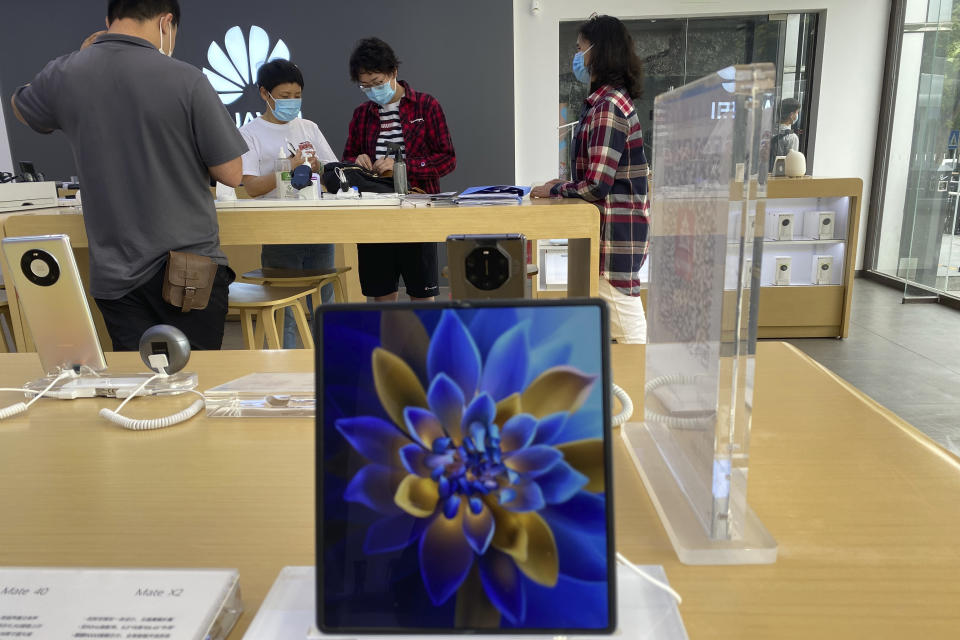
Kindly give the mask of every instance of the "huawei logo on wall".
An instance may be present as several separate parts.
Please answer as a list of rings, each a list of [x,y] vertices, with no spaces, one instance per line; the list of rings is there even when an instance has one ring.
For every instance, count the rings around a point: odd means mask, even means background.
[[[290,59],[289,49],[282,39],[278,39],[271,49],[270,37],[265,30],[258,26],[251,26],[248,39],[245,39],[242,29],[237,25],[226,31],[223,49],[217,41],[210,44],[207,54],[207,62],[211,68],[204,67],[202,70],[226,106],[241,101],[247,104],[249,98],[257,102],[242,106],[262,105],[256,85],[257,72],[264,63],[276,59]],[[237,125],[242,124],[240,113],[236,113]],[[243,120],[247,121],[255,116],[248,112]]]

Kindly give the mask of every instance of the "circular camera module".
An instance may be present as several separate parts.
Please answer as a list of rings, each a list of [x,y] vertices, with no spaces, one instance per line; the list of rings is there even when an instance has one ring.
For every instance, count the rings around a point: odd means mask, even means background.
[[[827,271],[830,269],[830,265],[828,264],[822,264],[820,268],[821,268],[822,271]]]
[[[491,291],[501,287],[510,277],[510,263],[509,256],[498,247],[477,247],[470,252],[465,259],[466,279],[476,288],[485,291]]]
[[[60,272],[59,266],[55,258],[50,254],[45,251],[37,249],[32,249],[25,252],[22,257],[20,263],[21,269],[23,273],[30,282],[39,286],[50,286],[54,284],[59,280]]]
[[[782,271],[786,271],[790,268],[785,264],[784,264],[780,266],[780,270]]]
[[[832,220],[829,218],[825,218],[821,221],[824,226],[831,224]]]
[[[781,222],[782,226],[784,226],[785,227],[790,225],[790,219],[788,218],[784,218]]]

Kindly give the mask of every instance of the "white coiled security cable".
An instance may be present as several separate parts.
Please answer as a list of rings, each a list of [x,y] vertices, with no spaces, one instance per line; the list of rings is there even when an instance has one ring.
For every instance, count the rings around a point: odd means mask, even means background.
[[[69,377],[74,377],[78,374],[72,369],[68,369],[61,372],[46,388],[39,392],[27,389],[3,388],[0,391],[6,391],[28,393],[35,393],[36,395],[26,403],[20,402],[2,409],[0,409],[0,421],[26,412],[29,407],[48,392],[60,381]]]
[[[622,388],[615,384],[611,383],[613,395],[620,401],[622,409],[620,413],[612,417],[611,422],[612,427],[622,426],[632,415],[634,408],[632,401],[628,394]]]
[[[655,586],[666,592],[674,598],[679,606],[682,602],[682,598],[679,593],[667,584],[651,576],[629,560],[621,553],[617,551],[616,557],[619,562],[635,573]]]
[[[711,411],[708,415],[689,417],[668,416],[657,412],[650,408],[645,407],[644,420],[661,423],[671,428],[680,429],[700,429],[710,424],[716,413]],[[679,374],[673,374],[655,378],[645,384],[645,393],[647,394],[660,387],[670,385],[692,385],[697,383],[702,376],[695,376]]]
[[[162,366],[158,366],[160,372],[147,379],[138,387],[114,410],[102,408],[99,413],[103,418],[126,429],[133,430],[151,430],[169,427],[189,419],[201,411],[205,407],[205,402],[201,393],[191,390],[171,390],[167,392],[181,393],[185,391],[201,397],[185,409],[175,414],[166,417],[154,419],[134,419],[124,416],[119,413],[127,403],[143,391],[149,383],[159,378],[168,377],[164,369],[167,365],[166,358],[161,356],[163,360]]]
[[[100,410],[100,415],[111,422],[129,430],[149,430],[158,429],[174,425],[189,419],[198,413],[204,408],[205,403],[202,398],[197,400],[181,412],[163,418],[135,420],[118,414],[119,408],[115,411],[104,408]],[[190,393],[198,393],[191,390]]]

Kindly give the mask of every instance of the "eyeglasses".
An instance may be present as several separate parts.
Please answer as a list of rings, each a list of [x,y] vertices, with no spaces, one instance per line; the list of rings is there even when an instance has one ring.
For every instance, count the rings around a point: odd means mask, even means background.
[[[369,83],[359,83],[359,89],[364,90],[374,88],[382,86],[387,83],[392,79],[388,78],[385,78]]]

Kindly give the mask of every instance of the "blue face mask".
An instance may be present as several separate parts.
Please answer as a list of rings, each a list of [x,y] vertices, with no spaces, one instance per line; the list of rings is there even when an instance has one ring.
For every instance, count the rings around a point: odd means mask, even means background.
[[[589,84],[591,79],[589,70],[585,67],[584,58],[585,53],[592,49],[593,45],[589,46],[587,50],[581,52],[577,52],[573,58],[572,69],[575,76],[578,81],[583,84]]]
[[[361,89],[365,95],[371,100],[381,105],[386,105],[391,101],[396,93],[396,89],[392,85],[392,81],[388,81],[378,86]]]
[[[300,98],[288,99],[277,99],[270,95],[274,102],[272,109],[274,116],[279,120],[283,122],[288,122],[296,118],[300,112],[302,101]]]

